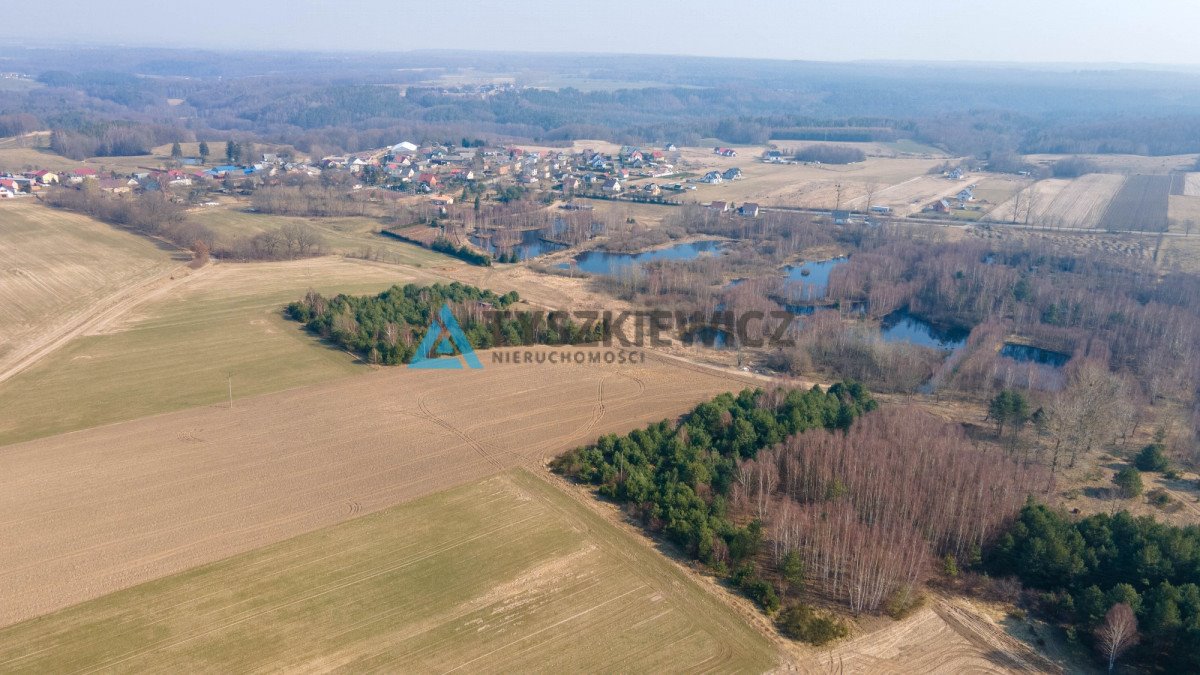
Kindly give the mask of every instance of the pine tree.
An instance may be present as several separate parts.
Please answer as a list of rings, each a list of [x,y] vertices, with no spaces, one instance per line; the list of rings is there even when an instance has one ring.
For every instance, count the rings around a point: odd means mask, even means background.
[[[210,153],[209,147],[206,141],[202,141],[199,143],[199,147],[198,151],[202,162],[207,162],[208,157]]]
[[[181,146],[179,142],[175,141],[172,145],[171,150],[171,157],[177,160],[182,158],[183,154]]]
[[[232,164],[238,156],[238,144],[232,140],[228,140],[226,144],[225,153],[225,157],[228,163]]]

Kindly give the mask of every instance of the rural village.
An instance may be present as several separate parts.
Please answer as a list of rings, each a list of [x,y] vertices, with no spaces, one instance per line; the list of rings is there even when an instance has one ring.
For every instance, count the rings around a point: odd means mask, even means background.
[[[933,103],[899,99],[873,68],[598,56],[593,71],[512,54],[503,69],[471,54],[367,58],[166,56],[112,47],[113,72],[92,72],[82,56],[15,49],[0,84],[0,542],[0,672],[340,670],[381,672],[1194,672],[1200,659],[1200,145],[1174,132],[1175,88],[1144,94],[1116,76],[1114,105],[1161,106],[1163,118],[1104,117],[1075,127],[1036,116],[1044,90],[1017,88],[1012,115],[930,113]],[[1072,110],[1094,92],[1073,73],[1051,73],[1057,104]],[[970,96],[1017,87],[949,69],[935,71]],[[871,95],[828,98],[847,110],[792,113],[849,79]],[[884,69],[950,111],[957,89]],[[642,58],[680,83],[646,81]]]

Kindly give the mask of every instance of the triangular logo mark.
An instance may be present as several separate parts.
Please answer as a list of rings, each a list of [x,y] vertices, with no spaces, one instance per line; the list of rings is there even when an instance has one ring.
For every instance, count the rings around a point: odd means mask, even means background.
[[[463,369],[463,360],[467,368],[478,369],[483,367],[450,309],[449,305],[445,304],[433,319],[427,332],[420,343],[414,356],[408,367],[426,369]],[[463,358],[437,358],[441,356],[454,356],[457,352]]]

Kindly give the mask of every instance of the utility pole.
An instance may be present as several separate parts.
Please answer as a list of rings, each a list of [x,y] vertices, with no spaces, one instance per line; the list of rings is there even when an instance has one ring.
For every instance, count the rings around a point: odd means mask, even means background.
[[[231,374],[227,374],[228,389],[229,395],[229,408],[233,410],[232,384]]]

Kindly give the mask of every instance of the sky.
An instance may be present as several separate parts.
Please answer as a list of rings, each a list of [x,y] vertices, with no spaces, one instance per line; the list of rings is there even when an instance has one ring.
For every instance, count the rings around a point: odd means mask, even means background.
[[[425,49],[661,54],[744,57],[818,61],[876,60],[1200,65],[1200,2],[1189,0],[658,0],[643,2],[624,0],[244,0],[234,3],[148,3],[143,0],[56,0],[52,4],[7,11],[0,25],[0,41],[29,45],[75,43],[96,45],[165,46],[219,49],[353,51],[401,51]]]

